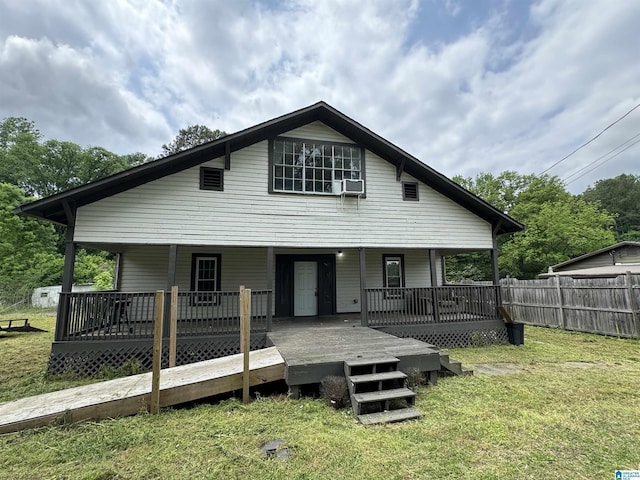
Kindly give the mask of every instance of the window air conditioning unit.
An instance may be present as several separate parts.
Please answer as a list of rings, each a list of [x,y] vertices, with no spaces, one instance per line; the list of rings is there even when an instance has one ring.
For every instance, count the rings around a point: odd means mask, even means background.
[[[364,194],[364,180],[361,179],[357,180],[345,179],[341,181],[334,182],[334,187],[335,193],[345,195],[360,195]]]

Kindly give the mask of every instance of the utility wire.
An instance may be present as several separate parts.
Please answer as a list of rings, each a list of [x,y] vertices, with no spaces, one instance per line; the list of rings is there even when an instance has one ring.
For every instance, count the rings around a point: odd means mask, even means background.
[[[576,175],[588,168],[595,163],[601,160],[617,150],[623,147],[635,139],[640,136],[640,132],[623,143],[617,146],[608,152],[602,155],[581,168],[573,172],[565,177],[562,181],[565,182]]]
[[[622,150],[618,152],[614,155],[604,160],[604,161],[583,173],[577,177],[570,181],[565,184],[568,185],[576,181],[581,178],[585,175],[598,168],[614,158],[621,154],[625,151],[637,144],[640,143],[640,139],[633,142],[633,143]]]
[[[585,143],[580,146],[564,157],[556,162],[546,169],[538,175],[542,175],[557,165],[561,163],[592,142],[602,135],[607,130],[612,127],[623,119],[635,110],[640,107],[640,104],[637,104],[630,110],[623,115],[605,128],[599,133]]]

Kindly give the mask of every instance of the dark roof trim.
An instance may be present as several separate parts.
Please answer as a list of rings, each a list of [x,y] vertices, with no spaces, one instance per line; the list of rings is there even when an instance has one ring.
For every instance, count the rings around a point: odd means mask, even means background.
[[[626,247],[640,247],[640,242],[632,241],[623,241],[616,244],[576,257],[552,266],[553,271],[557,268],[561,268],[586,259],[596,256],[600,254],[609,252],[619,248]]]
[[[524,229],[523,225],[409,154],[324,102],[319,102],[315,104],[185,151],[147,163],[81,186],[17,207],[16,213],[35,216],[66,225],[67,221],[63,206],[63,200],[72,200],[79,207],[195,166],[215,158],[224,157],[230,169],[230,153],[318,120],[393,164],[397,170],[406,172],[490,223],[494,229],[497,225],[500,233],[512,233]]]

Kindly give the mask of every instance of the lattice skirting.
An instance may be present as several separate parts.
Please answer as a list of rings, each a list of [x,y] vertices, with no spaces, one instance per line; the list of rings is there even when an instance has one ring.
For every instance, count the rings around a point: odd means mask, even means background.
[[[503,320],[488,320],[482,321],[420,325],[378,327],[379,330],[392,334],[401,338],[412,338],[440,347],[458,347],[479,346],[495,344],[503,344],[508,342],[507,331]]]
[[[152,340],[131,340],[88,342],[55,342],[52,346],[52,350],[48,365],[48,373],[56,375],[67,373],[83,376],[95,376],[106,368],[120,368],[126,363],[132,361],[137,363],[145,370],[150,370],[152,366]],[[199,337],[180,338],[177,343],[176,354],[176,365],[182,365],[224,356],[240,353],[240,338],[236,335],[203,338]],[[266,348],[266,333],[253,333],[251,337],[251,350]],[[164,341],[162,355],[164,367],[168,365],[168,342]]]

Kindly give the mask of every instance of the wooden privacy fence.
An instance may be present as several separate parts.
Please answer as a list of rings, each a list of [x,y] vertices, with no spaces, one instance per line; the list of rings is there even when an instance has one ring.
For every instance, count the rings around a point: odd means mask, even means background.
[[[513,320],[531,325],[555,327],[569,330],[609,335],[627,338],[640,338],[640,275],[627,274],[612,278],[574,278],[556,275],[547,279],[533,280],[521,280],[506,278],[501,281],[503,304],[507,306]]]

